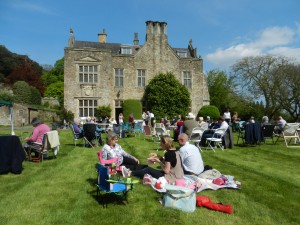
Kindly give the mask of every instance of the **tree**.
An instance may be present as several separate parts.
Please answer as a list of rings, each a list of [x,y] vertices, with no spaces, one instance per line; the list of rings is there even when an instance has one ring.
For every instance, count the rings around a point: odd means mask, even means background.
[[[42,79],[43,83],[44,84],[46,88],[50,85],[57,82],[61,81],[62,83],[64,80],[64,58],[61,59],[57,61],[56,62],[53,68],[49,71],[43,71]],[[54,96],[48,96],[51,97],[56,97]]]
[[[216,106],[219,110],[224,111],[228,108],[232,109],[234,105],[234,101],[233,100],[235,97],[234,88],[233,77],[227,77],[226,73],[224,71],[216,70],[212,70],[208,72],[207,79],[208,87],[210,98],[210,104]]]
[[[14,97],[14,101],[18,103],[31,104],[31,89],[29,85],[24,81],[18,81],[14,83],[13,88]]]
[[[61,81],[57,81],[57,82],[50,84],[46,89],[44,96],[49,97],[57,98],[61,106],[63,105],[64,91],[64,83]]]
[[[125,119],[123,120],[126,121],[124,120],[130,117],[128,116],[132,113],[134,117],[134,119],[141,119],[142,111],[142,104],[140,100],[130,99],[126,100],[124,100],[123,105],[123,114]]]
[[[30,103],[36,105],[41,105],[41,95],[39,91],[40,90],[38,90],[34,87],[30,86],[30,90],[31,94],[30,99]]]
[[[279,85],[277,89],[277,93],[275,91],[276,99],[284,110],[288,113],[293,121],[298,121],[300,115],[299,114],[300,94],[300,65],[296,65],[290,64],[283,67],[281,67],[277,69],[278,70],[273,72],[278,76],[283,78]]]
[[[96,111],[95,116],[99,118],[103,119],[107,117],[110,117],[111,115],[111,111],[112,111],[110,106],[109,105],[107,106],[98,106],[100,107],[96,108]]]
[[[288,60],[284,57],[267,55],[267,56],[246,57],[242,59],[232,66],[235,81],[239,86],[241,93],[252,98],[255,101],[259,100],[263,100],[265,106],[265,110],[264,114],[271,118],[277,113],[281,110],[281,106],[276,97],[276,93],[284,77],[277,76],[276,71],[280,70],[281,66],[283,68],[288,64]]]
[[[220,113],[219,109],[215,106],[211,105],[205,105],[207,106],[203,106],[199,111],[197,115],[197,118],[201,116],[205,118],[208,116],[213,119],[218,119],[216,118],[220,117]]]
[[[144,97],[144,102],[145,100],[147,110],[153,112],[156,118],[161,118],[167,116],[168,118],[172,118],[179,115],[186,115],[188,114],[191,101],[190,98],[190,94],[187,88],[178,81],[172,73],[167,73],[165,74],[161,73],[154,77],[149,83],[146,87]]]

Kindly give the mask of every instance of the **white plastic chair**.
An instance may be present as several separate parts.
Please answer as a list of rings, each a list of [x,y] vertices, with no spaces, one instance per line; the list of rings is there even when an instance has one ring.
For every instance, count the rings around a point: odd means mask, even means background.
[[[213,148],[212,143],[215,143],[215,146],[219,147],[223,152],[224,148],[222,144],[222,139],[225,134],[227,129],[221,128],[217,129],[216,129],[212,137],[206,139],[208,143],[208,147],[206,149],[210,148],[214,151],[215,151],[214,146]]]
[[[202,135],[205,130],[204,129],[200,127],[197,127],[193,129],[191,134],[189,138],[189,142],[194,143],[195,143],[195,144],[198,148],[201,152],[202,151],[200,145],[199,146],[201,139]]]

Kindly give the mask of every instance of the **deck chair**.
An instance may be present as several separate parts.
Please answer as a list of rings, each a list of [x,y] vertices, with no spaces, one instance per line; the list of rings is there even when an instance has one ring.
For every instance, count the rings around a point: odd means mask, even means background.
[[[82,140],[83,144],[84,147],[84,138],[79,136],[81,135],[80,134],[75,132],[74,129],[73,124],[72,123],[70,126],[72,133],[73,137],[73,141],[76,148],[77,142],[77,141]]]
[[[202,151],[200,145],[199,146],[201,139],[202,135],[205,130],[203,128],[199,127],[195,127],[192,131],[190,136],[189,138],[189,142],[193,143],[197,146],[200,151]]]
[[[149,125],[147,125],[143,127],[144,133],[143,131],[144,135],[144,139],[145,141],[146,137],[150,138],[149,137],[153,140],[151,141],[154,141],[154,136]]]
[[[93,142],[96,140],[97,140],[96,131],[96,124],[90,123],[85,123],[83,126],[84,136],[85,137],[83,137],[86,143],[93,148],[94,146]],[[97,145],[97,142],[96,143]]]
[[[239,140],[241,139],[244,145],[245,143],[245,131],[240,125],[240,123],[237,127],[238,131],[237,146],[239,144]]]
[[[284,128],[281,134],[277,135],[277,139],[275,143],[277,143],[278,139],[282,137],[282,139],[283,137],[287,148],[292,147],[300,147],[299,143],[300,143],[299,135],[297,131],[299,128],[299,124],[297,123],[287,123]],[[294,145],[291,144],[291,141],[294,140]]]
[[[139,122],[135,123],[135,125],[133,129],[135,136],[138,135],[140,138],[140,134],[143,133],[143,127],[142,129],[143,122]]]
[[[169,131],[167,130],[163,127],[155,127],[154,130],[155,130],[155,134],[154,135],[155,141],[160,141],[160,137],[164,135],[168,135],[169,137]]]
[[[34,162],[42,162],[45,156],[48,156],[49,152],[52,151],[53,151],[53,158],[56,158],[57,153],[58,154],[60,143],[58,134],[57,130],[53,130],[55,131],[50,131],[44,134],[43,138],[42,143],[39,143],[35,142],[30,145],[28,149],[28,159],[33,161]],[[31,154],[32,152],[39,153],[37,154],[38,156],[36,157],[32,157]]]
[[[222,144],[222,139],[225,134],[227,129],[221,128],[217,128],[219,129],[216,129],[212,137],[210,138],[205,139],[207,140],[208,145],[206,149],[211,148],[214,152],[215,150],[213,146],[212,147],[213,142],[217,148],[218,146],[223,152],[224,148]]]
[[[133,184],[137,182],[134,182],[130,181],[130,178],[127,178],[126,182],[122,181],[123,180],[114,179],[113,180],[112,175],[109,174],[109,168],[99,163],[97,166],[98,176],[97,188],[97,192],[98,202],[102,201],[103,207],[107,207],[108,200],[115,200],[119,202],[123,202],[125,201],[128,203],[127,195],[128,191],[132,190],[133,188]],[[100,192],[104,192],[103,196]]]
[[[262,126],[262,130],[264,141],[264,143],[267,138],[273,139],[272,140],[273,145],[274,143],[274,138],[273,140],[274,132],[275,125],[271,124],[265,124]]]

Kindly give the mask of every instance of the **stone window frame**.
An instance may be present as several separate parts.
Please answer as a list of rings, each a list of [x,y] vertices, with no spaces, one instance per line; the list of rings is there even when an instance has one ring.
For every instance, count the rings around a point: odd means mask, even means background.
[[[121,46],[121,54],[126,55],[131,55],[132,53],[132,48],[129,46]]]
[[[187,58],[187,51],[177,51],[177,55],[181,58]]]
[[[79,83],[98,83],[100,74],[100,65],[94,64],[77,64],[78,72],[78,77]]]
[[[191,71],[185,70],[183,71],[182,72],[182,78],[183,84],[186,88],[191,89],[192,89],[192,82],[193,84],[192,76],[193,78]]]
[[[121,99],[115,99],[115,108],[123,108],[123,100]]]
[[[137,69],[137,86],[140,87],[145,87],[146,85],[146,70],[144,69]]]
[[[86,98],[82,99],[78,99],[79,117],[94,117],[96,113],[96,109],[98,106],[98,100],[96,99],[90,98]]]
[[[114,81],[115,87],[118,87],[119,88],[124,86],[124,69],[122,68],[115,68],[114,71]]]

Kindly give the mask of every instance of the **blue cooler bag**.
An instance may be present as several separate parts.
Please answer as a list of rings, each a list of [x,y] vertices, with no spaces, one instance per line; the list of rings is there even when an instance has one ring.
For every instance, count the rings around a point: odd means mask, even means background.
[[[165,186],[166,192],[164,196],[163,203],[164,207],[170,207],[181,210],[185,212],[194,212],[196,208],[196,194],[194,190],[187,188],[179,186],[172,185],[166,184]]]

